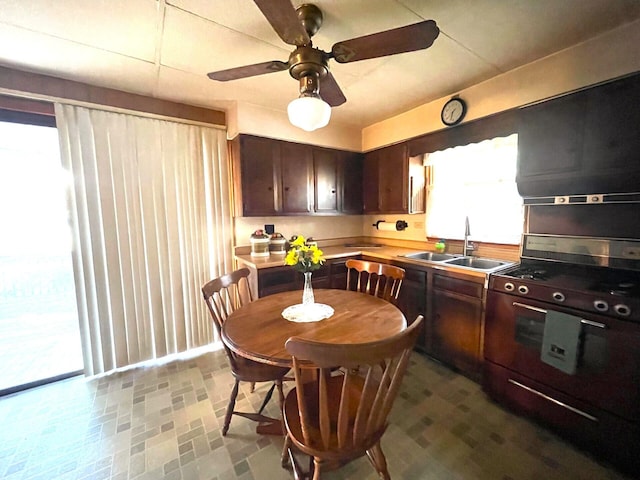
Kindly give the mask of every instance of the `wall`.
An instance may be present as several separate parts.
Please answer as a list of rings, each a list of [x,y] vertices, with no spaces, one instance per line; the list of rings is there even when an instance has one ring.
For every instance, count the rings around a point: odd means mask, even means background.
[[[640,70],[640,19],[583,43],[506,73],[456,93],[467,101],[468,110],[465,122],[555,96]],[[362,133],[362,151],[367,151],[441,129],[440,110],[450,95],[423,105],[404,113],[365,128]]]
[[[257,229],[264,229],[264,224],[274,224],[276,232],[282,233],[287,239],[296,233],[319,240],[348,237],[362,237],[362,216],[356,215],[354,216],[290,216],[268,217],[235,217],[236,246],[245,246],[250,245],[249,236]]]
[[[325,127],[312,132],[307,132],[292,125],[289,121],[286,111],[282,111],[244,103],[237,103],[235,112],[228,112],[228,139],[234,138],[240,133],[249,134],[278,139],[359,152],[361,148],[361,132],[360,128],[339,123],[333,120]]]

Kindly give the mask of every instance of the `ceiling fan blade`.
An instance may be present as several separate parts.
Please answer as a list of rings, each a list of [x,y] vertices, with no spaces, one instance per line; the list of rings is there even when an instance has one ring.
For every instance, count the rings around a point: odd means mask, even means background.
[[[255,3],[269,22],[281,39],[286,43],[292,45],[300,46],[309,44],[311,40],[292,5],[290,0],[254,0]]]
[[[339,106],[346,102],[346,98],[340,88],[332,74],[329,72],[320,80],[320,89],[319,93],[321,98],[326,102],[333,107]]]
[[[288,63],[274,60],[262,63],[233,68],[209,73],[207,75],[210,79],[220,81],[227,81],[250,77],[275,72],[286,70],[288,69]]]
[[[434,20],[428,20],[419,23],[339,42],[332,47],[332,55],[338,63],[346,63],[424,49],[430,47],[440,32]]]

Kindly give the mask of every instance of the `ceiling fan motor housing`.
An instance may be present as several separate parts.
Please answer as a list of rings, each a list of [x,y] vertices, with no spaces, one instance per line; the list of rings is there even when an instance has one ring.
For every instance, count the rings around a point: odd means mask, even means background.
[[[299,88],[300,94],[319,94],[319,79],[326,76],[329,70],[327,65],[328,57],[326,53],[310,46],[303,46],[298,48],[290,55],[289,62],[289,71],[291,76],[299,81]]]

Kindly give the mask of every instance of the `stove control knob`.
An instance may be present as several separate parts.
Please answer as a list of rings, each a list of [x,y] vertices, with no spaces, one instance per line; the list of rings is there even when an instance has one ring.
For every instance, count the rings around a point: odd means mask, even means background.
[[[630,315],[631,313],[631,308],[626,305],[622,304],[618,304],[613,307],[615,311],[618,315],[626,317]]]
[[[604,312],[606,312],[609,308],[609,307],[606,301],[600,300],[595,300],[593,303],[594,307],[597,311]]]
[[[509,292],[514,291],[515,287],[513,283],[509,282],[508,282],[504,284],[504,289]]]
[[[529,290],[529,288],[525,285],[522,285],[518,286],[518,292],[525,295],[528,294]]]
[[[552,297],[555,301],[560,302],[564,302],[565,300],[565,296],[563,293],[559,292],[554,292],[552,295]]]

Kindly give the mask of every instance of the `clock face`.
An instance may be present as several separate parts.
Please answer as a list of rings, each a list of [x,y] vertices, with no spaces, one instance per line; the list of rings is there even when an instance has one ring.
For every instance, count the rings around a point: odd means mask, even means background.
[[[444,106],[441,113],[441,118],[442,122],[446,125],[454,125],[460,122],[463,118],[466,112],[466,105],[464,101],[458,98],[455,98],[448,101]]]

